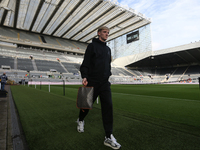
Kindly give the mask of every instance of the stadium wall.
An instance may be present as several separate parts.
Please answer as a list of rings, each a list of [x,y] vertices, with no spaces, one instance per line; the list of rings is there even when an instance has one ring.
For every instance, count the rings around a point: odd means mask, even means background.
[[[119,58],[115,59],[112,63],[117,66],[124,67],[130,64],[145,58],[152,55],[152,51],[149,51],[145,52],[132,55]]]
[[[131,56],[135,54],[139,54],[141,53],[143,54],[147,52],[148,55],[150,51],[151,52],[152,52],[151,35],[151,28],[150,24],[149,24],[140,28],[128,33],[129,34],[124,35],[113,40],[108,42],[108,46],[111,48],[112,56],[114,60],[122,57]],[[138,31],[139,33],[139,37],[138,39],[133,41],[133,42],[127,44],[127,35]],[[132,62],[133,62],[133,60],[129,60]]]

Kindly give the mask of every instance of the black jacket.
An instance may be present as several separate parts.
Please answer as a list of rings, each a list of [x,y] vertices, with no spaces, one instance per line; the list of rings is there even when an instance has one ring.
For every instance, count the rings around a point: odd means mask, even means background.
[[[2,83],[6,83],[6,79],[7,81],[8,79],[6,75],[2,75],[0,76],[1,82]]]
[[[100,82],[103,80],[108,79],[111,74],[111,52],[110,48],[106,45],[106,42],[103,42],[98,39],[94,38],[90,44],[88,46],[85,53],[84,59],[80,68],[82,78],[87,78],[88,81],[99,82]]]

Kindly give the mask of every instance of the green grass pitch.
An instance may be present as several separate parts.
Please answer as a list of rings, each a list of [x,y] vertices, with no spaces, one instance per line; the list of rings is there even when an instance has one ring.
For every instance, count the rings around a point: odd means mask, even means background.
[[[168,85],[159,84],[155,85],[111,85],[114,111],[114,135],[122,146],[123,150],[180,150],[200,150],[200,91],[198,85]],[[85,119],[85,133],[78,133],[76,130],[76,121],[79,111],[76,107],[76,98],[79,85],[65,85],[65,96],[63,96],[63,86],[51,86],[51,93],[48,92],[49,88],[48,86],[42,86],[40,91],[40,86],[33,86],[11,86],[11,89],[15,103],[17,108],[28,145],[30,150],[95,150],[103,150],[112,149],[103,145],[104,137],[104,133],[102,121],[100,104],[94,103],[94,107]]]

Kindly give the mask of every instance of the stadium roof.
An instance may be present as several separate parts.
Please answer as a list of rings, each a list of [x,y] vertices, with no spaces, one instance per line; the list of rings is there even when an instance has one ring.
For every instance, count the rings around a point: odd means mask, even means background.
[[[98,27],[105,25],[110,28],[110,35],[108,41],[130,32],[152,22],[150,19],[130,8],[119,6],[119,4],[110,0],[0,0],[0,26],[5,26],[26,31],[49,35],[84,42],[90,42],[93,37],[96,37],[96,32]]]
[[[160,67],[158,68],[165,67],[169,67],[186,65],[199,64],[200,64],[200,42],[194,42],[196,43],[192,43],[175,47],[170,48],[156,51],[153,51],[152,55],[150,55],[146,57],[128,65],[125,67],[140,68],[149,68]]]

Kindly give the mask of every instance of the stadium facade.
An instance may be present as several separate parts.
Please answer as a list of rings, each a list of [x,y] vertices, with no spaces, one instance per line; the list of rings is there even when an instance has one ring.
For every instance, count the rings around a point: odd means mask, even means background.
[[[112,52],[113,59],[118,59],[116,58],[124,57],[132,55],[141,53],[150,52],[152,51],[151,35],[151,31],[150,24],[146,25],[125,35],[119,37],[113,40],[108,42],[108,46],[111,48]],[[129,43],[128,42],[128,35],[130,35],[133,33],[137,33],[137,38]]]

